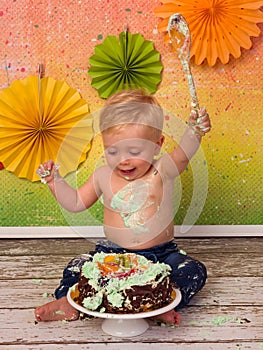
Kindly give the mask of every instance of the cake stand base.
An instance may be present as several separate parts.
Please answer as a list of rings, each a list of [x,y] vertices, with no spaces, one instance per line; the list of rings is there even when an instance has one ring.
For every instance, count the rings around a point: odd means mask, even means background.
[[[144,333],[149,327],[149,326],[148,322],[144,319],[105,319],[102,323],[102,330],[107,334],[118,337],[131,337],[140,335]]]
[[[137,336],[145,332],[149,327],[149,325],[145,318],[153,317],[161,314],[171,310],[176,307],[179,303],[181,299],[181,293],[179,289],[174,289],[174,300],[169,304],[159,309],[154,310],[150,311],[132,314],[125,314],[103,313],[90,310],[78,304],[74,300],[75,291],[77,284],[70,288],[67,294],[67,299],[70,304],[79,311],[89,315],[103,319],[101,329],[107,334],[118,337],[130,337]]]

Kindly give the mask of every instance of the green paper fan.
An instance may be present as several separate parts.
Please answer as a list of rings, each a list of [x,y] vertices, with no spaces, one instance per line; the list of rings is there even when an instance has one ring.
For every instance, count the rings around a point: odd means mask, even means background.
[[[161,72],[163,68],[160,58],[160,53],[154,49],[153,42],[146,40],[139,34],[132,34],[125,31],[120,33],[119,39],[115,36],[107,36],[103,43],[95,46],[95,54],[89,58],[91,66],[88,72],[92,79],[91,85],[97,89],[100,97],[107,98],[117,91],[127,88],[146,88],[151,94],[157,90],[157,86],[161,80]]]

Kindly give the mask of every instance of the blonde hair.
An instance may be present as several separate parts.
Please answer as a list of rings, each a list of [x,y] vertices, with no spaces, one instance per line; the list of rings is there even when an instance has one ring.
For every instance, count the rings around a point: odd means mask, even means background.
[[[112,131],[113,128],[121,128],[129,124],[141,124],[153,128],[159,136],[162,132],[164,115],[162,109],[154,96],[141,89],[137,89],[133,90],[126,90],[120,91],[110,97],[106,103],[100,114],[100,131],[103,132]]]

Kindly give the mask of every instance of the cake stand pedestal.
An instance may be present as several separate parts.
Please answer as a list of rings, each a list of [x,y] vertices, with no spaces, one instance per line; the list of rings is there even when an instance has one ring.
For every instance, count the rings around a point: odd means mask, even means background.
[[[122,319],[124,318],[117,319],[113,319],[107,318],[103,320],[101,327],[104,332],[105,333],[112,336],[121,337],[131,337],[140,335],[144,333],[149,327],[149,326],[148,322],[144,319],[143,318],[139,319]]]
[[[145,319],[159,315],[171,310],[176,307],[179,303],[181,299],[181,293],[179,289],[175,289],[175,297],[173,301],[165,307],[155,310],[151,311],[132,314],[121,314],[103,313],[94,311],[87,309],[82,306],[78,304],[73,300],[77,284],[70,288],[67,294],[67,298],[69,303],[76,309],[81,312],[95,317],[102,318],[103,320],[101,327],[104,332],[112,336],[121,337],[130,337],[137,336],[144,333],[149,327],[148,323]]]

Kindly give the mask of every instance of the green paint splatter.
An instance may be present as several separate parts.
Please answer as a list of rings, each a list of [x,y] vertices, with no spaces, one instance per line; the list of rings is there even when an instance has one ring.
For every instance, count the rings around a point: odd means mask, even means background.
[[[126,8],[125,11],[127,12],[131,12],[131,9],[130,8]]]
[[[41,285],[42,284],[42,280],[40,279],[32,279],[32,283]]]
[[[103,35],[102,34],[98,34],[97,38],[98,40],[102,40],[103,39]]]
[[[232,317],[230,316],[217,316],[219,317],[215,317],[211,320],[211,324],[216,325],[221,325],[226,323],[230,321],[231,319],[232,321]]]
[[[219,317],[215,317],[210,321],[206,321],[200,322],[193,320],[189,322],[189,324],[194,325],[206,326],[209,325],[221,325],[226,323],[233,319],[229,316],[217,316]]]
[[[172,328],[172,329],[177,327],[178,325],[167,323],[159,321],[154,322],[155,325],[162,327],[167,327]]]
[[[55,312],[55,314],[60,315],[65,315],[65,312],[64,312],[60,310],[59,310]]]

